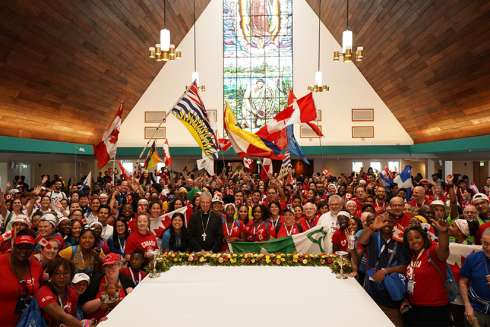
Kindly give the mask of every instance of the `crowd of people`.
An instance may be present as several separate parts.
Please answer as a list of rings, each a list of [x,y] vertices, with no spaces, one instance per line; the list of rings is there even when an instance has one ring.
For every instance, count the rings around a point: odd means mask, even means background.
[[[236,170],[226,169],[219,175],[211,176],[194,171],[173,172],[163,168],[159,172],[138,171],[131,177],[101,173],[91,188],[81,183],[71,185],[58,176],[43,176],[41,184],[31,189],[20,176],[0,194],[0,276],[0,326],[13,326],[24,317],[26,310],[35,310],[37,305],[48,326],[94,326],[110,312],[146,275],[145,268],[158,251],[213,252],[229,251],[228,243],[236,241],[257,242],[294,235],[316,226],[323,226],[329,233],[334,251],[349,252],[353,270],[352,274],[396,326],[490,326],[490,219],[489,207],[490,181],[478,188],[465,176],[441,176],[435,173],[430,180],[413,176],[413,189],[401,189],[395,184],[387,184],[373,171],[334,176],[318,173],[311,177],[295,176],[290,173],[264,179],[241,168]],[[468,256],[461,267],[447,267],[450,242],[481,245],[482,250]],[[450,278],[458,283],[459,288],[457,297],[451,296]],[[400,294],[400,281],[404,286]]]

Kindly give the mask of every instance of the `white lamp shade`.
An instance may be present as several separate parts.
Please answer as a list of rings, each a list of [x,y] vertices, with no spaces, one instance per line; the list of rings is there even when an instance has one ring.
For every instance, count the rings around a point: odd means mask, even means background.
[[[352,31],[348,30],[345,30],[342,35],[342,52],[345,53],[347,48],[352,50],[353,38],[353,36]]]
[[[167,29],[165,28],[160,31],[160,40],[161,50],[164,51],[169,51],[170,45],[170,31]]]
[[[197,72],[193,72],[191,78],[191,82],[197,81],[196,82],[196,84],[199,85],[199,73]]]
[[[323,78],[322,73],[321,71],[317,71],[316,73],[315,71],[315,85],[321,86],[322,84],[323,86]]]

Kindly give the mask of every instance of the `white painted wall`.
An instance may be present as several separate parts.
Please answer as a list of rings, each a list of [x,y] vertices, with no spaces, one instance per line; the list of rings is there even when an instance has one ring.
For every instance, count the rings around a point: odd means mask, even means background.
[[[321,30],[322,45],[321,50],[321,69],[325,79],[330,88],[329,92],[315,94],[316,106],[322,110],[322,121],[325,136],[321,139],[299,139],[299,127],[296,127],[296,135],[301,145],[326,145],[413,144],[413,141],[354,64],[333,63],[332,52],[340,46],[322,23]],[[185,85],[189,84],[193,67],[193,35],[191,29],[179,46],[183,52],[183,58],[179,61],[170,62],[165,65],[145,92],[123,123],[119,139],[119,146],[123,147],[144,145],[144,112],[150,110],[170,110],[184,90]],[[222,0],[212,0],[197,21],[197,42],[198,52],[197,65],[201,80],[206,86],[206,91],[201,94],[207,109],[218,109],[218,131],[222,136],[223,78],[223,47]],[[293,0],[294,6],[294,90],[298,97],[306,94],[308,85],[312,83],[316,69],[317,37],[317,16],[304,0]],[[375,139],[352,139],[351,134],[352,124],[367,125],[351,121],[351,108],[375,108]],[[170,146],[197,146],[185,128],[173,116],[169,116],[166,125]]]

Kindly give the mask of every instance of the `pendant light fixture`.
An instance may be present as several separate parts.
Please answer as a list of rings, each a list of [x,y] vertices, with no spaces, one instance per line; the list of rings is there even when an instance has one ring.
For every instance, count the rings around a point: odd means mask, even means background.
[[[320,19],[321,11],[321,4],[322,0],[319,0],[318,22],[318,41],[317,62],[317,71],[315,72],[314,83],[313,85],[308,86],[308,90],[314,92],[319,92],[328,91],[329,87],[325,84],[323,82],[323,77],[322,73],[320,69],[320,60],[321,38],[321,23]]]
[[[199,83],[199,74],[197,71],[197,57],[196,36],[196,0],[194,0],[193,3],[193,16],[194,20],[193,29],[193,33],[194,61],[194,68],[191,77],[191,82],[193,83],[195,82],[199,90],[203,92],[205,91],[205,87],[204,85]]]
[[[165,25],[167,25],[166,14],[166,0],[164,0],[164,26],[160,31],[160,42],[153,47],[149,47],[149,58],[153,59],[158,62],[163,61],[171,61],[182,58],[182,54],[180,50],[176,49],[174,44],[171,44],[171,38],[169,29],[166,28]]]
[[[349,30],[349,0],[345,0],[347,1],[346,10],[347,13],[346,18],[346,30],[342,34],[342,51],[334,51],[333,56],[333,61],[339,62],[342,58],[342,61],[347,63],[352,62],[353,59],[359,62],[363,60],[363,46],[358,46],[354,55],[352,51],[353,47],[353,34],[351,30]]]

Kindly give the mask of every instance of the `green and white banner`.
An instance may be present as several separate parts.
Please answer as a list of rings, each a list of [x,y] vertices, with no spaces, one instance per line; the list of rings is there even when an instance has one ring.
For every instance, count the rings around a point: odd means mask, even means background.
[[[328,228],[321,226],[316,226],[302,233],[279,239],[274,239],[262,242],[235,242],[229,243],[229,248],[232,253],[241,253],[245,252],[254,253],[307,253],[311,254],[326,253],[332,253],[331,234]]]

